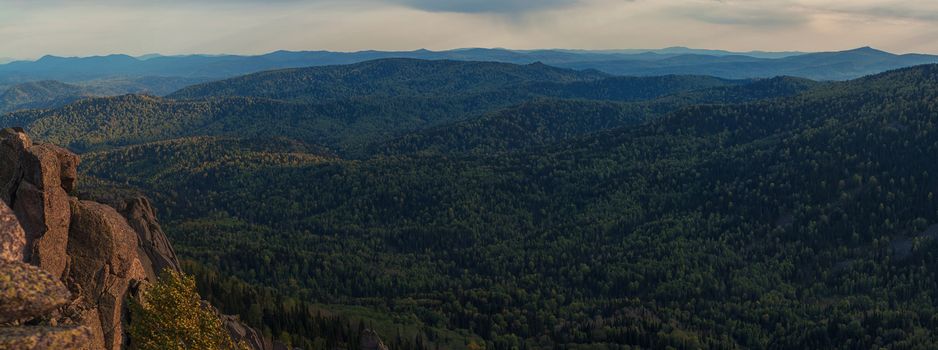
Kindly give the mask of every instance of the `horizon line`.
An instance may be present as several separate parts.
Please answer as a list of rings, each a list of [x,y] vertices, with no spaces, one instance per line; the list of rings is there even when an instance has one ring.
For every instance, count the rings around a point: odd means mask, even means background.
[[[366,49],[351,51],[316,49],[305,49],[299,50],[285,49],[256,53],[243,52],[239,53],[179,53],[165,54],[157,52],[138,54],[132,54],[117,52],[104,54],[80,55],[60,55],[53,53],[45,54],[39,57],[33,57],[29,58],[8,56],[0,53],[0,61],[6,61],[0,64],[6,64],[14,62],[35,62],[47,57],[71,59],[80,58],[90,58],[116,56],[125,56],[138,59],[148,56],[167,57],[208,56],[241,56],[245,57],[262,56],[280,52],[300,53],[305,52],[323,52],[345,54],[351,54],[369,52],[398,53],[408,53],[424,51],[439,53],[473,49],[490,50],[502,50],[516,52],[551,51],[562,52],[576,52],[612,54],[637,54],[676,49],[721,52],[744,55],[749,54],[788,54],[793,55],[832,52],[843,52],[864,49],[871,49],[897,55],[914,54],[934,54],[922,52],[893,52],[876,48],[871,46],[864,46],[845,49],[824,51],[808,51],[790,50],[776,51],[755,49],[742,51],[714,48],[700,48],[677,45],[658,48],[604,48],[600,49],[584,48],[531,48],[519,49],[500,47],[460,47],[437,50],[422,48],[407,50],[388,50]]]

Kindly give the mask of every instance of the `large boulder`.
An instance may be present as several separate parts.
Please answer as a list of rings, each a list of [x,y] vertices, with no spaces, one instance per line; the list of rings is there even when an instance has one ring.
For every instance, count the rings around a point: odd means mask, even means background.
[[[71,226],[69,236],[68,253],[72,260],[71,269],[71,278],[89,300],[97,309],[106,349],[120,349],[123,343],[123,333],[122,320],[124,313],[124,301],[132,281],[145,279],[146,275],[137,255],[137,235],[122,216],[113,208],[99,203],[72,199],[71,204]]]
[[[23,181],[18,185],[13,208],[26,234],[26,243],[28,247],[24,253],[25,260],[41,267],[56,276],[62,276],[68,263],[68,257],[66,253],[68,237],[70,210],[68,203],[69,199],[67,193],[60,187],[50,187],[44,190],[29,182]]]
[[[18,327],[0,328],[0,349],[60,350],[61,349],[79,349],[98,350],[96,348],[89,346],[90,332],[87,327],[79,326],[58,327],[40,326],[32,326],[30,327]]]
[[[9,262],[0,262],[0,323],[7,323],[20,320],[30,320],[44,315],[68,302],[70,294],[63,284],[54,276],[37,267],[25,263],[7,261]]]
[[[4,202],[0,201],[0,261],[23,261],[24,257],[24,252],[26,245],[26,240],[25,233],[18,223],[14,213]]]

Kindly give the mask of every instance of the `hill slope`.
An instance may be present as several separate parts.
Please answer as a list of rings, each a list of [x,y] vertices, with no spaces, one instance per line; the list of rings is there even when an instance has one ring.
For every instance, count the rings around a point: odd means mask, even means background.
[[[669,85],[668,82],[677,77],[655,78],[612,78],[583,84],[575,83],[544,88],[537,91],[546,95],[573,97],[592,97],[598,100],[576,100],[538,99],[471,119],[411,133],[387,142],[372,144],[372,153],[403,154],[416,152],[445,153],[496,153],[544,146],[591,133],[633,125],[658,118],[681,108],[698,104],[715,104],[738,103],[794,96],[813,89],[819,89],[823,84],[801,79],[783,77],[744,83],[736,81],[729,85],[663,94],[658,89]],[[664,79],[664,84],[635,84],[635,81]],[[631,96],[660,97],[639,101]],[[634,101],[627,103],[612,103],[604,99]]]
[[[78,86],[63,83],[55,81],[42,81],[38,82],[17,84],[0,93],[0,113],[22,109],[39,108],[47,108],[66,104],[78,99],[91,95],[90,92]]]
[[[498,63],[400,60],[379,60],[353,65],[266,72],[224,81],[196,85],[165,98],[132,95],[90,99],[50,110],[23,111],[0,117],[0,126],[25,126],[34,135],[81,151],[189,136],[289,137],[313,144],[322,144],[344,154],[360,154],[369,143],[395,138],[409,132],[465,119],[542,96],[638,101],[672,94],[718,87],[737,86],[748,82],[693,76],[673,76],[658,78],[606,78],[601,74],[560,69],[537,64],[522,66]]]
[[[164,95],[170,93],[190,84],[201,82],[201,79],[193,79],[144,77],[131,79],[121,78],[105,80],[96,80],[84,82],[80,85],[63,83],[58,81],[39,81],[16,84],[8,87],[0,92],[0,114],[25,109],[35,109],[56,108],[86,97],[96,97],[113,96],[131,93],[143,94]]]
[[[352,96],[361,96],[440,95],[459,93],[466,94],[525,82],[540,81],[562,82],[592,80],[606,76],[596,72],[581,72],[556,68],[540,64],[520,65],[480,62],[432,61],[405,59],[384,59],[342,66],[319,67],[263,72],[226,80],[187,87],[168,96],[177,99],[193,99],[222,96],[248,96],[287,100],[316,100],[342,98]]]
[[[174,237],[204,262],[252,283],[283,286],[282,292],[327,303],[354,304],[412,317],[428,327],[469,331],[498,348],[625,344],[645,348],[783,348],[930,347],[938,343],[934,327],[937,243],[928,232],[938,221],[938,204],[933,197],[938,167],[928,156],[938,151],[935,112],[938,99],[938,66],[920,66],[853,81],[816,87],[792,96],[734,104],[688,106],[643,124],[601,131],[514,152],[397,155],[360,160],[324,159],[255,166],[253,162],[210,162],[207,168],[155,178],[141,177],[129,163],[150,159],[149,153],[125,148],[87,155],[85,172],[108,181],[127,183],[152,193],[168,211]],[[174,146],[160,151],[162,167],[200,155]],[[586,102],[556,102],[575,106]],[[295,276],[314,276],[304,282]]]

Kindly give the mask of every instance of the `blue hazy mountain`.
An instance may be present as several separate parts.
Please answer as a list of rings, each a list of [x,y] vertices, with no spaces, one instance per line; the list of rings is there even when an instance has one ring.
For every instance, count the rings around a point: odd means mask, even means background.
[[[385,51],[336,52],[322,51],[278,51],[256,56],[208,55],[165,56],[153,54],[136,57],[118,54],[105,56],[77,57],[46,56],[34,61],[18,61],[0,65],[0,85],[10,85],[22,82],[49,80],[68,82],[122,78],[157,77],[173,77],[204,80],[222,79],[261,71],[288,68],[349,64],[384,58],[410,58],[432,60],[488,61],[521,64],[538,62],[559,67],[585,70],[592,69],[615,75],[646,76],[673,74],[707,75],[730,79],[763,78],[785,75],[820,80],[845,80],[893,69],[928,63],[938,63],[938,56],[917,54],[898,55],[866,47],[848,51],[813,53],[771,53],[759,52],[737,53],[727,51],[674,48],[646,51],[624,50],[612,51],[542,50],[516,50],[472,48],[443,51],[418,50],[397,52]]]
[[[846,51],[811,53],[774,59],[760,58],[742,55],[733,55],[719,56],[695,54],[688,54],[651,59],[639,60],[586,61],[561,64],[562,67],[581,69],[596,69],[610,74],[623,75],[650,76],[672,74],[685,74],[708,75],[731,79],[750,78],[761,78],[777,76],[793,76],[819,80],[845,80],[895,69],[924,64],[938,63],[938,56],[918,54],[897,55],[867,47]]]
[[[790,51],[779,52],[759,51],[754,51],[738,52],[723,50],[699,49],[676,46],[660,49],[626,49],[604,50],[557,50],[563,52],[609,54],[633,54],[631,55],[650,53],[662,55],[679,55],[692,54],[716,56],[726,56],[741,55],[759,58],[780,58],[806,54],[806,52]]]

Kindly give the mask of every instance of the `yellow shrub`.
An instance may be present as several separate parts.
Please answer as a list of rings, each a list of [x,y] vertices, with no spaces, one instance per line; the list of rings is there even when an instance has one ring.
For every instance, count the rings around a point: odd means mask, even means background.
[[[223,328],[222,323],[213,310],[203,307],[200,297],[197,292],[194,278],[183,273],[165,270],[158,282],[143,292],[143,303],[131,302],[131,321],[129,329],[132,348],[143,350],[212,350],[245,348],[235,344]]]

